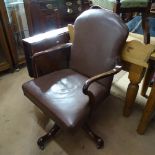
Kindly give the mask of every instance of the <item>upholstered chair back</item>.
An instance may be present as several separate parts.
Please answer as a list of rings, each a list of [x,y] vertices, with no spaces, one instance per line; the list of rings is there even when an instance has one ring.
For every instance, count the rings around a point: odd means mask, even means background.
[[[116,65],[117,61],[120,57],[120,53],[124,44],[128,34],[128,30],[126,25],[121,20],[117,15],[109,11],[110,12],[108,12],[103,9],[91,9],[87,11],[86,11],[79,16],[76,20],[74,26],[74,40],[71,53],[71,58],[70,67],[75,70],[89,77],[102,73],[111,69]],[[102,84],[106,86],[106,87],[110,87],[112,78],[107,77],[109,78],[108,79],[102,80]]]

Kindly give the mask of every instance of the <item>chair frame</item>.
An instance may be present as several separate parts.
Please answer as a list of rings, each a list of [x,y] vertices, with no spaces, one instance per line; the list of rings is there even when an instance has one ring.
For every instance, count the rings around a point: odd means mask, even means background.
[[[83,93],[89,97],[90,103],[90,107],[93,109],[94,106],[93,101],[94,96],[93,95],[88,89],[89,87],[92,83],[97,81],[103,78],[109,77],[112,76],[120,71],[121,71],[122,67],[121,65],[116,65],[112,70],[96,75],[92,77],[85,81],[85,82],[81,91],[83,91]],[[59,50],[64,52],[64,53],[68,55],[68,50],[70,50],[72,45],[71,43],[67,43],[65,44],[64,44],[54,47],[49,50],[42,51],[38,53],[35,53],[32,58],[32,62],[35,75],[35,79],[36,78],[43,75],[40,75],[37,66],[38,68],[37,62],[37,58],[39,58],[41,56],[49,55],[49,53],[51,57],[54,51],[59,51]],[[38,139],[37,143],[40,149],[43,150],[48,142],[53,138],[60,129],[60,127],[55,123],[51,129],[50,129],[48,133],[47,133],[43,136]],[[94,142],[95,142],[98,149],[102,148],[104,146],[104,142],[102,138],[97,135],[92,131],[87,123],[84,123],[82,127],[84,130]]]

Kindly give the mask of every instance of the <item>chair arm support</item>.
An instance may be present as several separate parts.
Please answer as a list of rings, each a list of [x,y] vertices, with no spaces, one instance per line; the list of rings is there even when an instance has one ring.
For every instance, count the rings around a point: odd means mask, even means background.
[[[35,53],[32,57],[32,60],[40,56],[47,55],[49,53],[56,52],[54,51],[59,51],[71,48],[72,44],[73,43],[68,43],[60,45],[59,45],[49,49],[39,52]]]
[[[69,64],[70,54],[70,50],[72,45],[71,43],[67,43],[65,44],[59,45],[49,49],[36,53],[32,56],[32,64],[34,72],[34,76],[35,78],[49,73],[60,69],[67,68]]]
[[[120,70],[121,72],[122,66],[116,65],[115,68],[114,68],[111,70],[97,75],[90,78],[86,81],[85,82],[84,86],[83,87],[83,92],[84,94],[89,96],[90,92],[91,93],[88,89],[91,84],[96,81],[100,79],[108,77],[113,75],[119,72]]]

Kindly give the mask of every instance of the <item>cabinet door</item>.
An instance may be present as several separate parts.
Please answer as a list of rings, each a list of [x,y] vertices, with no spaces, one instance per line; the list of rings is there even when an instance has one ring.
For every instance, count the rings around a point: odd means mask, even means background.
[[[63,27],[70,23],[73,23],[78,15],[90,7],[91,3],[90,4],[90,0],[24,0],[25,7],[26,11],[30,33],[30,35],[32,35],[44,32],[50,30],[54,28],[58,28]]]
[[[9,26],[10,24],[12,36],[15,44],[9,46],[14,46],[12,53],[12,55],[13,55],[17,56],[14,58],[15,64],[19,64],[25,62],[25,58],[23,50],[22,39],[29,37],[29,33],[27,24],[27,20],[26,18],[24,4],[23,0],[4,0],[4,3],[1,4],[5,6],[3,6],[6,13],[7,19],[4,19],[5,21],[8,20]]]
[[[52,29],[53,29],[57,28],[62,27],[61,19],[59,10],[58,5],[60,0],[59,1],[57,0],[24,0],[25,7],[26,11],[30,33],[30,35],[32,35],[48,31]]]
[[[6,70],[7,69],[12,68],[13,64],[12,66],[12,62],[8,46],[7,45],[6,39],[5,37],[3,24],[1,15],[1,11],[0,14],[0,71]]]

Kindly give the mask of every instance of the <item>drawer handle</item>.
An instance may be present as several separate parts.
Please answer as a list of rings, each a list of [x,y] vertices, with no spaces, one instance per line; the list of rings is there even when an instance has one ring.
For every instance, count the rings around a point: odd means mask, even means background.
[[[72,2],[66,2],[67,7],[68,6],[71,6],[72,4]]]
[[[67,12],[68,14],[72,14],[73,12],[74,11],[70,8],[67,8]]]
[[[48,4],[45,6],[49,9],[53,9],[53,5],[52,4]]]
[[[82,7],[78,7],[78,11],[81,12],[82,11]]]

